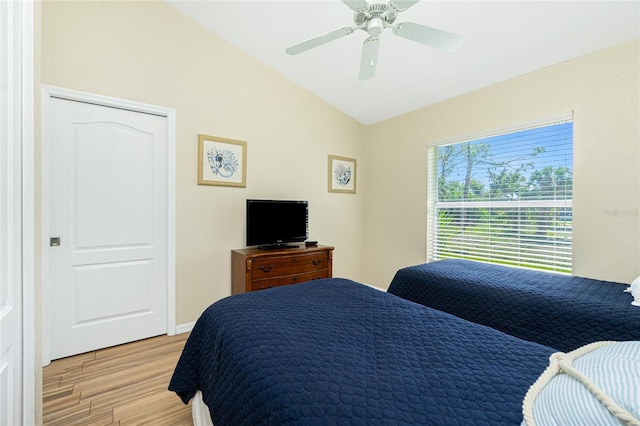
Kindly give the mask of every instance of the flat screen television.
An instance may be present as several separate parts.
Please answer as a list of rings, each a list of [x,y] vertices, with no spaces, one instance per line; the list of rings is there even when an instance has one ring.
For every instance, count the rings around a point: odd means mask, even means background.
[[[271,249],[298,246],[290,244],[304,242],[308,237],[308,200],[272,200],[246,199],[246,246],[258,246],[263,249]]]

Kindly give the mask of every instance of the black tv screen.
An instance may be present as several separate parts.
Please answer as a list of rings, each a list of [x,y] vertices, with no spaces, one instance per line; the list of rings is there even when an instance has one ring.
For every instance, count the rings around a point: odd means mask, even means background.
[[[308,237],[308,201],[270,200],[246,199],[246,246],[260,246],[260,248],[270,248],[287,247],[289,243],[304,242]]]

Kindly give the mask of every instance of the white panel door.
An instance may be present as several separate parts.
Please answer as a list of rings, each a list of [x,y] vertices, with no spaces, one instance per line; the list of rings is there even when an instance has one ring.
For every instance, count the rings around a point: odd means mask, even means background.
[[[51,359],[58,358],[167,333],[167,214],[166,158],[167,154],[166,117],[58,98],[53,98],[50,103],[49,130],[49,194],[51,243],[49,248],[51,293]]]

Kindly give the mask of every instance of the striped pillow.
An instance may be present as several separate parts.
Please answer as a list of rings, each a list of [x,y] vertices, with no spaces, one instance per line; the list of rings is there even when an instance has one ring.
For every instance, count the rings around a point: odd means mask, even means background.
[[[551,356],[549,366],[536,382],[531,386],[523,402],[523,425],[618,425],[623,424],[640,425],[640,340],[627,342],[597,342],[580,348],[568,353],[556,353]]]

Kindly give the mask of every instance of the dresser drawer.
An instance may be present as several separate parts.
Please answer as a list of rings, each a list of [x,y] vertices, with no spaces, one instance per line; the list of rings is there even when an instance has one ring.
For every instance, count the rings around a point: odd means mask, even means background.
[[[261,290],[281,286],[301,283],[304,282],[328,277],[327,269],[323,270],[286,276],[281,276],[273,278],[254,281],[251,282],[251,291]]]
[[[326,270],[328,267],[328,253],[324,252],[316,252],[318,253],[303,254],[268,258],[254,259],[252,263],[252,281],[274,277],[284,276],[316,271]]]
[[[232,294],[237,294],[275,287],[301,283],[312,280],[332,277],[332,263],[334,247],[330,246],[319,245],[307,247],[264,250],[257,248],[251,248],[232,250],[231,254],[232,266]]]

